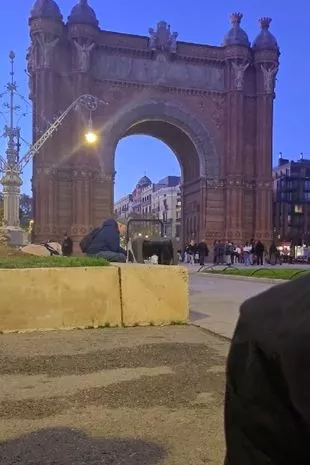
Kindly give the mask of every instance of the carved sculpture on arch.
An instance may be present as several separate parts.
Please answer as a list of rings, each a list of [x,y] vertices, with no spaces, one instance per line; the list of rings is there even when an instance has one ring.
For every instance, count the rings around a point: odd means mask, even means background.
[[[234,79],[234,89],[240,91],[242,91],[244,86],[244,81],[245,73],[248,68],[251,64],[247,61],[243,61],[243,59],[241,62],[233,61],[231,63]]]
[[[73,39],[73,41],[76,51],[77,56],[76,57],[76,65],[77,71],[81,72],[82,73],[86,73],[89,71],[90,67],[91,53],[95,46],[95,44],[93,41],[89,40]]]
[[[273,64],[274,65],[269,66],[267,65],[261,64],[261,70],[263,74],[263,79],[264,91],[268,94],[273,94],[275,87],[276,77],[278,70],[278,66]]]
[[[40,33],[34,36],[35,41],[38,45],[40,49],[40,63],[43,67],[48,68],[51,66],[51,53],[58,43],[60,39],[59,37],[52,34]]]
[[[157,29],[149,28],[149,49],[154,52],[174,54],[177,52],[177,42],[178,32],[171,32],[171,27],[164,21],[160,21],[157,25]]]

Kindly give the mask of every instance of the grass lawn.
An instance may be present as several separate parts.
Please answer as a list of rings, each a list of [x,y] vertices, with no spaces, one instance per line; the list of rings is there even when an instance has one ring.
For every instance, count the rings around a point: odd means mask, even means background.
[[[259,278],[267,278],[284,280],[288,280],[303,276],[306,274],[310,274],[310,270],[305,269],[287,268],[253,268],[235,268],[227,268],[223,270],[212,269],[204,270],[204,273],[229,275],[238,276],[252,277]]]
[[[0,269],[36,268],[45,268],[68,267],[87,267],[110,266],[109,262],[101,258],[87,257],[61,257],[56,256],[52,257],[44,257],[32,256],[21,252],[15,249],[0,246]]]

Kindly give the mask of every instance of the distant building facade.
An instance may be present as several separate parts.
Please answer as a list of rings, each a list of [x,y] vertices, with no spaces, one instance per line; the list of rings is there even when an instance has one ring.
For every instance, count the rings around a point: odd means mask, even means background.
[[[282,241],[289,241],[297,244],[310,243],[310,159],[306,159],[302,157],[297,161],[292,161],[280,157],[278,166],[273,169],[273,215],[274,233],[275,239]]]
[[[180,179],[179,177],[169,176],[158,182],[155,186],[152,196],[152,214],[163,221],[165,235],[172,237],[180,237],[181,233],[181,202]]]
[[[114,206],[114,212],[117,217],[127,218],[129,215],[130,210],[132,205],[132,201],[133,197],[132,194],[126,194],[128,195],[124,196],[117,201]]]
[[[132,193],[125,196],[118,200],[114,205],[114,213],[120,219],[127,220],[132,214],[137,214],[145,218],[161,219],[164,224],[164,231],[165,235],[180,238],[181,232],[181,200],[180,177],[176,176],[168,176],[157,183],[153,183],[147,176],[143,176],[138,182]]]

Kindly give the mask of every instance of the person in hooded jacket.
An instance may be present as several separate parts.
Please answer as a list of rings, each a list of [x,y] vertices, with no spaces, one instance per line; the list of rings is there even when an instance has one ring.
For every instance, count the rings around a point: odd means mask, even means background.
[[[246,301],[240,308],[240,315],[233,338],[227,364],[227,375],[225,405],[226,465],[310,465],[310,459],[310,275],[273,287],[265,292]]]
[[[199,262],[200,266],[204,266],[205,264],[206,256],[207,258],[209,254],[209,250],[205,240],[204,239],[198,244],[197,249],[197,251],[199,255]]]
[[[66,232],[64,235],[64,237],[62,243],[62,255],[65,256],[69,257],[72,255],[73,251],[73,242]]]
[[[87,255],[92,256],[99,256],[111,262],[115,262],[126,263],[126,252],[120,245],[120,236],[119,227],[117,221],[113,219],[108,220],[104,221],[102,227],[97,233],[94,237],[87,250]]]

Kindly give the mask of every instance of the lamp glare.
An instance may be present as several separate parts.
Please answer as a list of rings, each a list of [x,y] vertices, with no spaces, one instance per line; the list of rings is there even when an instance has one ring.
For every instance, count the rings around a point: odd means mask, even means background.
[[[89,144],[94,144],[97,140],[97,136],[93,131],[89,130],[85,135],[86,142]]]

